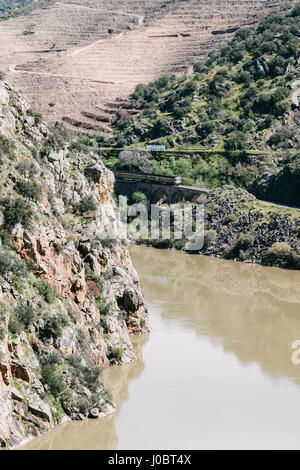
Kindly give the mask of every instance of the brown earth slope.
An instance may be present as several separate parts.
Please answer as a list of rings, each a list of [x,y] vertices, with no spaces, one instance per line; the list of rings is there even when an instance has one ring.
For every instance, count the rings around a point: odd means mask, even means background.
[[[43,112],[45,116],[52,121],[63,119],[70,129],[92,133],[95,129],[108,130],[116,110],[126,105],[126,99],[138,82],[146,83],[166,73],[187,72],[193,60],[218,43],[226,41],[239,26],[253,24],[273,8],[284,4],[285,0],[242,0],[238,1],[216,0],[155,0],[146,1],[132,0],[120,2],[116,0],[66,0],[59,2],[51,1],[42,3],[27,16],[12,19],[0,24],[0,41],[3,46],[0,59],[0,70],[7,72],[7,79],[24,92]]]

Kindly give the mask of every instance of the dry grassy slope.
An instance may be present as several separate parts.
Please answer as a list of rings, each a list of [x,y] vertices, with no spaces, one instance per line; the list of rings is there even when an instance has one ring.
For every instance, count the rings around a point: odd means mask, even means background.
[[[96,128],[107,129],[114,110],[122,105],[121,101],[114,106],[106,104],[119,98],[125,99],[138,82],[146,83],[166,73],[186,71],[192,60],[217,43],[228,39],[230,34],[215,35],[211,32],[254,23],[273,7],[283,4],[286,0],[241,0],[237,1],[217,0],[157,0],[141,1],[137,0],[123,1],[121,6],[119,0],[68,0],[56,2],[50,0],[24,17],[16,18],[0,24],[0,40],[3,47],[0,60],[0,69],[7,71],[9,81],[26,93],[36,105],[40,107],[47,118],[53,120],[65,118],[70,128],[91,132]],[[92,112],[95,116],[84,116],[82,112]],[[23,35],[26,30],[32,30],[35,34]],[[109,28],[113,29],[114,35],[107,34]],[[51,108],[48,103],[56,103]]]

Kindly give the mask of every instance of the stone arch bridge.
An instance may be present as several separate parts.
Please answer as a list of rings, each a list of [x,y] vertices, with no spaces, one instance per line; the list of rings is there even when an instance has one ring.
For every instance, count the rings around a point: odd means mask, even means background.
[[[168,202],[168,204],[177,203],[183,201],[188,201],[197,203],[201,203],[205,202],[210,190],[205,188],[196,187],[181,185],[169,185],[161,183],[128,180],[117,177],[115,183],[115,190],[116,194],[120,194],[127,195],[129,198],[135,192],[143,192],[152,203],[156,203],[160,201]]]

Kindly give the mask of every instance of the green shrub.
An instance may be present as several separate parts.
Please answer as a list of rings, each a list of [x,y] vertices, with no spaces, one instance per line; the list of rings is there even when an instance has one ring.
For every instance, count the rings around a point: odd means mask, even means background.
[[[284,258],[288,257],[291,253],[292,249],[290,245],[288,243],[284,242],[276,242],[270,247],[269,247],[266,253],[267,256],[270,257],[280,258]]]
[[[245,233],[240,236],[234,243],[230,249],[228,250],[227,255],[228,258],[232,258],[239,257],[241,253],[246,251],[253,246],[254,242],[254,238],[251,233]]]
[[[246,141],[246,137],[244,133],[240,131],[232,131],[228,136],[225,142],[225,149],[228,150],[241,150],[245,147]]]
[[[23,175],[24,173],[27,177],[32,178],[37,175],[38,171],[38,169],[36,165],[33,161],[27,160],[25,161],[23,161],[16,166],[17,170]]]
[[[134,204],[138,204],[142,202],[143,201],[147,200],[147,196],[142,192],[137,191],[132,194],[132,200]]]
[[[36,315],[33,308],[32,304],[28,303],[20,303],[16,308],[14,312],[17,319],[20,324],[24,325],[24,329],[26,329],[35,321]]]
[[[95,300],[95,301],[100,313],[100,315],[102,315],[106,316],[111,314],[112,312],[111,308],[112,310],[111,304],[108,303],[99,297]]]
[[[109,330],[109,327],[106,317],[101,315],[100,318],[100,326],[102,327],[104,334],[108,334]]]
[[[0,341],[2,341],[6,338],[5,337],[6,332],[5,334],[5,328],[1,326],[0,327]]]
[[[0,135],[0,154],[2,155],[7,154],[5,155],[12,153],[15,148],[15,146],[13,142],[5,136],[1,134]]]
[[[239,250],[246,250],[253,246],[254,242],[254,239],[251,233],[244,233],[246,234],[242,234],[237,241],[237,245],[236,245]]]
[[[51,353],[46,356],[42,357],[41,361],[42,363],[42,365],[54,365],[54,366],[62,363],[63,361],[63,359],[60,353],[57,350]]]
[[[27,268],[26,266],[15,252],[8,250],[2,250],[0,253],[0,276],[6,276],[12,274],[18,277],[24,279],[27,275]]]
[[[55,250],[57,254],[61,254],[63,250],[63,246],[58,242],[55,242],[54,247]]]
[[[224,220],[224,224],[227,225],[231,224],[232,223],[237,222],[238,218],[235,214],[230,214],[226,216],[225,216]]]
[[[40,296],[43,297],[46,302],[50,304],[54,302],[57,297],[57,293],[55,289],[46,281],[42,279],[40,279],[35,281],[34,285],[37,289],[39,293]]]
[[[297,3],[295,7],[294,7],[292,12],[291,15],[292,17],[296,17],[300,16],[300,3]]]
[[[47,364],[47,363],[43,365],[42,366],[42,382],[43,384],[48,386],[51,393],[54,397],[58,397],[59,396],[65,391],[65,386],[63,381],[62,380],[62,374],[60,370],[56,367],[54,367],[53,363]]]
[[[77,334],[77,340],[81,347],[84,348],[86,346],[87,342],[87,337],[85,333],[82,329],[79,329],[78,333]]]
[[[23,180],[18,180],[15,185],[15,190],[20,194],[23,196],[36,202],[37,201],[39,200],[42,194],[42,187],[38,184],[34,182],[28,180],[22,179]]]
[[[272,146],[282,147],[286,148],[287,146],[287,140],[289,139],[293,139],[294,134],[291,130],[283,128],[283,129],[277,131],[268,139],[267,143]]]
[[[32,304],[28,303],[21,303],[16,306],[14,312],[10,316],[8,327],[9,331],[12,335],[18,335],[23,331],[27,330],[34,321],[36,317]]]
[[[142,84],[138,84],[135,89],[133,94],[133,98],[137,100],[141,98],[142,100],[144,97],[144,86]]]
[[[108,355],[110,361],[113,362],[121,362],[122,358],[122,351],[120,347],[114,347],[116,348],[111,348]]]
[[[104,238],[101,240],[101,244],[104,249],[111,249],[115,246],[116,242],[116,241],[117,240],[108,238]]]
[[[79,381],[93,393],[97,391],[99,384],[99,380],[101,373],[101,368],[98,366],[94,366],[92,365],[88,367],[83,365],[80,357],[73,354],[68,360],[70,367],[71,372],[75,382],[79,380]]]
[[[39,124],[41,123],[43,118],[41,112],[34,108],[30,108],[27,112],[29,116],[30,116],[34,117],[35,121],[35,124]]]
[[[55,339],[59,337],[61,337],[62,333],[64,327],[67,326],[68,322],[66,318],[63,314],[57,314],[57,315],[46,318],[44,325],[40,332],[40,334],[41,338],[46,339],[54,338]]]
[[[24,332],[24,325],[18,321],[15,317],[16,316],[11,316],[9,320],[8,327],[8,331],[13,335],[19,335],[23,330]]]
[[[34,214],[33,210],[30,204],[24,199],[20,197],[15,199],[7,198],[1,199],[0,203],[4,208],[3,215],[4,213],[5,222],[8,227],[13,227],[18,223],[22,224],[26,228],[30,228],[31,224]]]
[[[82,215],[86,213],[87,212],[96,211],[98,206],[97,202],[95,200],[92,195],[87,195],[82,198],[78,203],[74,204],[73,205],[73,212],[78,215]]]
[[[217,233],[215,230],[211,229],[209,230],[205,230],[204,233],[204,247],[206,248],[212,244],[216,239],[217,237]]]

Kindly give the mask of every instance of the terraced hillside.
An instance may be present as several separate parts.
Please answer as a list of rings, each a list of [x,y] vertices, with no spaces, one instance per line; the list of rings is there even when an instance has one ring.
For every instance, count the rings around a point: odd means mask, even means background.
[[[51,120],[63,119],[70,129],[90,134],[99,129],[109,131],[116,111],[127,106],[127,99],[137,83],[147,83],[166,73],[188,72],[193,60],[216,44],[227,40],[238,27],[255,23],[271,9],[282,4],[285,0],[242,0],[238,1],[216,0],[156,0],[146,1],[134,0],[121,2],[100,0],[67,0],[57,2],[51,1],[41,3],[26,16],[11,19],[0,24],[0,40],[3,47],[0,60],[0,70],[6,71],[8,80],[27,94],[42,110],[45,116]],[[135,114],[132,108],[128,113]]]

